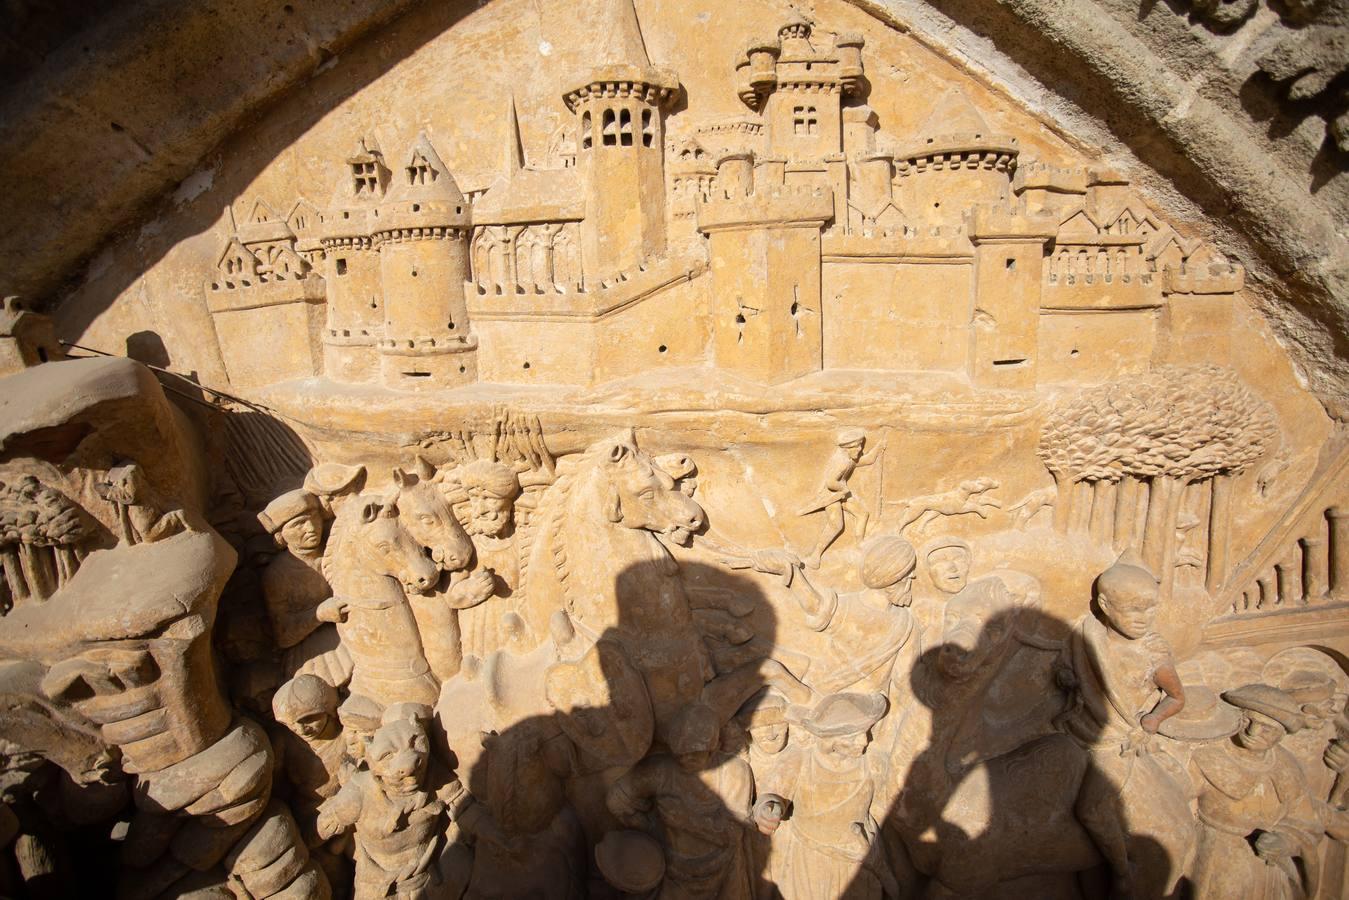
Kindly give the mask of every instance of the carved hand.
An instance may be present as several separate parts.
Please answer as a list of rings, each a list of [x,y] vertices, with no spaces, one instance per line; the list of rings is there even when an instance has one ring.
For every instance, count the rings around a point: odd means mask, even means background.
[[[1294,855],[1294,847],[1292,842],[1284,835],[1277,832],[1263,832],[1256,838],[1255,849],[1258,856],[1268,862],[1290,857]]]
[[[476,606],[486,601],[495,591],[495,577],[491,569],[480,569],[450,587],[449,594],[450,604],[457,609],[464,609]]]
[[[1140,720],[1140,725],[1145,732],[1150,735],[1156,734],[1163,719],[1154,711],[1143,716]]]
[[[1329,742],[1324,754],[1324,762],[1327,767],[1338,773],[1342,773],[1349,769],[1349,749],[1342,740],[1337,739]]]
[[[337,597],[330,597],[318,606],[316,613],[316,617],[319,621],[333,623],[341,623],[346,621],[348,610],[348,604],[344,599]]]

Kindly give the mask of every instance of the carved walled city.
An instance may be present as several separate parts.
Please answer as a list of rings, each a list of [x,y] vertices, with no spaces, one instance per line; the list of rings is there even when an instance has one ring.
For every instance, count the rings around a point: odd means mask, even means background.
[[[1345,897],[1349,885],[1349,446],[1252,305],[1244,272],[1095,148],[932,46],[846,3],[494,0],[436,35],[401,20],[388,40],[356,48],[223,147],[214,168],[117,243],[49,316],[11,296],[0,313],[0,886],[4,896],[78,896],[241,898],[976,898]]]

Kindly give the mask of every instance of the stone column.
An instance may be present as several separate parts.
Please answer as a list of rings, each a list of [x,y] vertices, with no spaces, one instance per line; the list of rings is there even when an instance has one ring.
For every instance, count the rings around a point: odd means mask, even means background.
[[[1325,537],[1318,536],[1309,536],[1301,539],[1303,568],[1303,585],[1307,603],[1317,603],[1325,600],[1327,593],[1328,555],[1328,543]]]
[[[1340,506],[1331,508],[1327,512],[1330,527],[1329,540],[1329,577],[1330,599],[1334,601],[1349,601],[1349,507]]]

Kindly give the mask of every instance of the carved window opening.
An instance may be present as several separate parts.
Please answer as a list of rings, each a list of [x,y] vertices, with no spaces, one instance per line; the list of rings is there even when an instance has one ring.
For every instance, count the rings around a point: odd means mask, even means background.
[[[406,168],[409,185],[426,185],[434,182],[439,173],[429,164],[426,158],[418,154]]]
[[[603,114],[601,131],[602,135],[602,142],[604,146],[616,146],[618,142],[618,130],[615,112],[610,109],[606,109]]]
[[[813,135],[818,133],[818,115],[817,108],[813,106],[796,106],[793,110],[793,119],[794,133],[798,135]]]
[[[590,111],[584,111],[582,119],[582,134],[581,145],[583,150],[590,150],[593,144],[592,125],[592,117]]]
[[[631,111],[627,109],[620,110],[619,121],[620,142],[622,146],[632,146],[634,141],[632,117]]]
[[[378,185],[378,176],[376,170],[376,162],[352,163],[352,170],[354,182],[354,192],[358,195],[376,192]]]
[[[336,258],[336,274],[339,276],[343,276],[347,274],[347,260],[344,258]]]
[[[651,109],[644,109],[641,116],[642,142],[644,147],[653,147],[655,138],[654,118]]]

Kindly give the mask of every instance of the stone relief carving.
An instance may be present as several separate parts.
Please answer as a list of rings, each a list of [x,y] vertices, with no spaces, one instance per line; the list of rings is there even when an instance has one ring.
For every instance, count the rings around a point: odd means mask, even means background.
[[[352,117],[306,194],[337,181],[327,203],[269,194],[281,180],[260,177],[210,262],[203,294],[229,384],[215,389],[123,359],[49,352],[52,322],[27,310],[7,333],[0,440],[0,891],[26,897],[86,853],[131,897],[1108,897],[1341,896],[1349,886],[1349,513],[1349,452],[1241,300],[1244,273],[1158,215],[1118,172],[1040,134],[966,73],[945,78],[908,113],[887,81],[888,32],[854,33],[783,11],[716,76],[655,65],[630,1],[577,4],[588,47],[557,48],[580,72],[558,81],[554,108],[503,97],[491,137]]]

